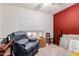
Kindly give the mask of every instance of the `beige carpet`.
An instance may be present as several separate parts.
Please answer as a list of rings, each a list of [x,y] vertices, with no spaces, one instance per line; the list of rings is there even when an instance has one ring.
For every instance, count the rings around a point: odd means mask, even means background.
[[[71,54],[68,50],[55,45],[51,44],[50,47],[47,43],[46,46],[47,47],[41,48],[40,47],[39,52],[34,56],[70,56]],[[6,53],[3,55],[6,56],[10,55],[10,49],[11,48],[7,49]]]
[[[67,50],[65,49],[55,45],[51,44],[50,46],[48,45],[45,46],[47,47],[41,48],[40,47],[39,52],[34,56],[70,56],[72,54]]]
[[[10,48],[8,48],[6,52],[5,51],[4,56],[9,56],[10,54]]]

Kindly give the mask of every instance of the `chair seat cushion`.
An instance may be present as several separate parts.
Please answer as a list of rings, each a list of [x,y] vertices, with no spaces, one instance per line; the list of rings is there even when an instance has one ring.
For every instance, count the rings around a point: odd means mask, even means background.
[[[35,47],[36,49],[36,47],[38,43],[39,42],[29,42],[29,43],[25,45],[25,49],[27,52],[27,53],[31,52]]]
[[[34,42],[38,39],[35,38],[30,38],[29,41]]]
[[[22,39],[17,41],[18,44],[22,44],[26,45],[29,41],[28,39]]]

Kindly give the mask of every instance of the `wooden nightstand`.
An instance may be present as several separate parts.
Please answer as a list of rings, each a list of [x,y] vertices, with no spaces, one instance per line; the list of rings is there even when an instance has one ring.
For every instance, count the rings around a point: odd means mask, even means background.
[[[40,49],[41,48],[46,47],[46,42],[45,38],[41,37],[42,38],[38,38],[39,44]]]

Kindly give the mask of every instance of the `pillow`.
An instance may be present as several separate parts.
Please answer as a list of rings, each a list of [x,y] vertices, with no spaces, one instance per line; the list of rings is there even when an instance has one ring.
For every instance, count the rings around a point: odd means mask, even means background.
[[[73,38],[79,38],[79,35],[75,34],[63,34],[62,37]]]
[[[35,42],[37,40],[35,36],[30,36],[28,37],[29,41],[31,41]]]
[[[17,43],[20,44],[24,44],[24,45],[28,43],[29,40],[27,39],[20,39],[22,40],[18,40]]]
[[[69,34],[63,34],[62,37],[70,36],[69,35]]]
[[[37,36],[32,35],[34,34],[28,33],[27,34],[29,41],[35,42],[37,40],[36,37]]]
[[[78,38],[77,37],[79,38],[79,35],[75,34],[70,34],[71,38],[72,37]]]

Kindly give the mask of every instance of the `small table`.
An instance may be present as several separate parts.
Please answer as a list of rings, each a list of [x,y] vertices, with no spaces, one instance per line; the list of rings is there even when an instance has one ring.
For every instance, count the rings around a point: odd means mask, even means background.
[[[45,38],[41,37],[39,38],[38,39],[40,49],[41,48],[46,47],[46,42]]]
[[[0,56],[3,56],[7,49],[10,48],[13,41],[11,41],[7,43],[0,46]],[[10,52],[11,54],[11,51]]]

